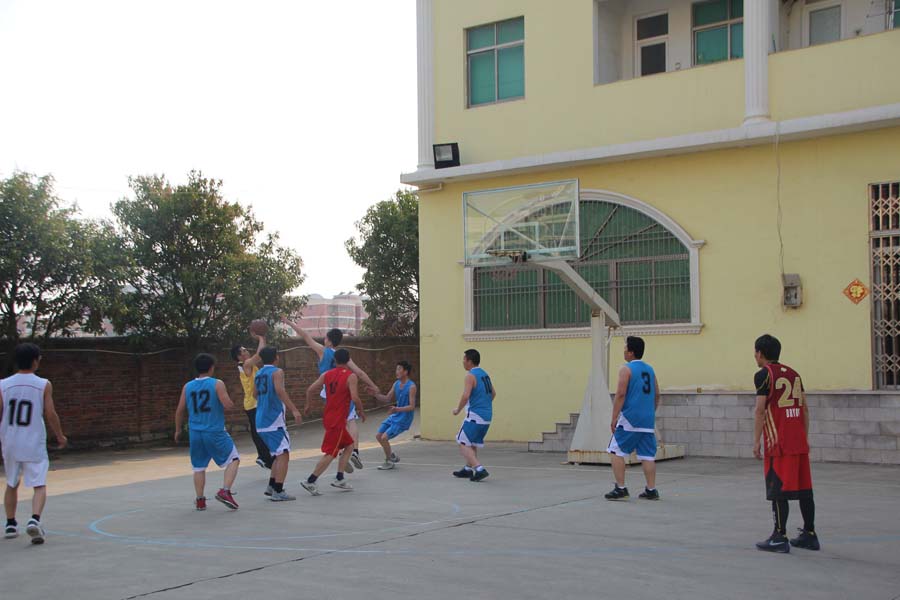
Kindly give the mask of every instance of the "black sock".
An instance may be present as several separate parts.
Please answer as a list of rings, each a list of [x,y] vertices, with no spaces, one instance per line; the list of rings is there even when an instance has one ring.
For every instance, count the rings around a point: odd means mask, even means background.
[[[316,475],[312,474],[308,477],[307,482],[308,483],[312,484],[316,482],[318,478]]]
[[[270,477],[268,485],[274,488],[275,486],[275,479]]]
[[[273,489],[276,493],[280,493],[283,492],[283,483],[275,482],[272,485]]]
[[[336,478],[339,482],[340,481],[344,479],[344,473],[342,472],[337,472]]]
[[[11,518],[13,519],[7,519],[6,524],[8,526],[17,526],[17,522],[15,518]]]
[[[804,524],[804,530],[810,532],[814,532],[815,504],[812,496],[800,498],[799,502]]]
[[[359,454],[359,453],[358,449],[353,449],[352,452],[353,454],[358,456]]]
[[[786,524],[789,513],[789,505],[787,500],[781,499],[782,500],[772,501],[772,505],[774,525],[775,531],[781,535],[786,535]]]
[[[37,521],[40,521],[40,515],[38,514],[32,514],[31,518]]]

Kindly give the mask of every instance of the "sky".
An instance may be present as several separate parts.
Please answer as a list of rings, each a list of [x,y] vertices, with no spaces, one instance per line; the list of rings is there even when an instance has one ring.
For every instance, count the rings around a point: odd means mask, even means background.
[[[347,256],[343,242],[355,234],[354,224],[373,203],[390,198],[400,186],[399,173],[416,170],[416,21],[414,0],[375,2],[359,0],[259,0],[249,1],[201,0],[0,0],[0,178],[19,170],[55,176],[57,195],[66,202],[76,202],[86,218],[111,218],[110,204],[130,194],[128,176],[162,174],[175,184],[185,182],[190,169],[222,181],[225,199],[251,206],[258,220],[303,258],[306,278],[300,292],[330,295],[353,290],[363,273]]]

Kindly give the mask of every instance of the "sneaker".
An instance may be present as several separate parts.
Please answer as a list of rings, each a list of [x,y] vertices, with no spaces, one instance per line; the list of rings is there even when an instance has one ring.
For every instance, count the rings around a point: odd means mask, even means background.
[[[257,458],[255,462],[260,467],[264,469],[268,469],[271,468],[267,466],[265,462],[262,458]]]
[[[198,511],[202,511],[206,510],[206,498],[204,497],[198,497],[200,498],[196,498],[195,502],[196,510]]]
[[[351,491],[354,489],[348,480],[343,479],[341,480],[335,480],[331,482],[331,486],[342,490]]]
[[[359,455],[356,451],[351,453],[350,461],[355,468],[359,469],[363,469],[363,464]]]
[[[43,544],[45,540],[45,532],[39,521],[38,521],[33,518],[28,521],[26,528],[26,532],[31,538],[31,544]]]
[[[380,465],[376,468],[379,470],[391,470],[395,468],[396,464],[389,459],[386,459],[383,464]]]
[[[617,484],[610,492],[606,493],[604,497],[608,500],[617,500],[628,499],[630,496],[627,487],[620,488]]]
[[[345,473],[350,474],[354,472],[354,468],[352,464],[349,461],[345,469]]]
[[[301,481],[300,484],[303,488],[313,496],[317,496],[322,494],[318,490],[316,483],[310,483],[306,481]]]
[[[224,504],[231,509],[235,510],[239,508],[239,507],[232,494],[230,490],[226,490],[223,488],[218,491],[215,497],[215,499]]]
[[[786,536],[777,532],[773,532],[771,536],[764,541],[756,543],[757,549],[762,551],[782,553],[789,553],[790,549],[790,545]]]
[[[267,485],[267,487],[265,491],[264,492],[264,496],[270,497],[274,494],[274,489],[271,485]]]
[[[790,540],[790,545],[794,547],[817,551],[821,549],[817,535],[814,531],[801,530],[799,536]]]
[[[460,478],[471,479],[473,471],[467,467],[461,469],[452,473],[454,477]]]
[[[659,500],[660,496],[657,489],[650,490],[645,487],[645,490],[639,494],[639,499],[652,500]]]
[[[393,463],[397,463],[399,462],[399,458],[396,454],[392,452],[389,460]]]
[[[477,470],[471,475],[470,480],[473,482],[478,482],[483,480],[489,476],[489,473],[484,469],[480,469],[482,470]]]
[[[291,501],[296,500],[296,497],[287,493],[287,492],[283,490],[279,492],[273,490],[273,492],[270,498],[271,501],[276,502]]]
[[[7,539],[12,539],[18,537],[18,529],[17,525],[6,525],[5,529],[4,538]]]

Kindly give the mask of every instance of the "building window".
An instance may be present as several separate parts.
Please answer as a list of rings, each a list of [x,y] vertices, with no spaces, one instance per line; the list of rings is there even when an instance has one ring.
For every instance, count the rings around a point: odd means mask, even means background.
[[[667,71],[668,19],[668,13],[662,13],[635,19],[635,43],[636,75],[643,76]]]
[[[571,265],[619,314],[623,324],[691,323],[691,269],[690,250],[673,233],[649,216],[631,207],[607,201],[581,199],[580,216],[582,256]],[[591,310],[552,272],[540,268],[539,263],[477,268],[473,272],[474,330],[481,331],[577,327],[588,326]]]
[[[890,22],[891,28],[896,28],[900,29],[900,0],[893,0],[893,7],[892,14],[890,17]]]
[[[694,65],[701,65],[743,57],[743,0],[709,0],[692,4],[692,20]]]
[[[475,106],[524,97],[524,16],[496,23],[473,28],[466,30],[467,55],[468,105]]]
[[[842,40],[843,23],[842,6],[840,1],[817,0],[815,2],[808,0],[804,8],[804,45],[810,46]]]

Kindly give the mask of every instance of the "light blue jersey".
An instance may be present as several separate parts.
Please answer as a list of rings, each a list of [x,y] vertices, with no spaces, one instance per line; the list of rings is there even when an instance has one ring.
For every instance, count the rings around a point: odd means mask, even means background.
[[[318,366],[319,376],[330,370],[335,368],[336,364],[334,358],[335,351],[334,348],[328,347],[324,347],[321,359],[319,361]]]
[[[273,377],[278,368],[273,365],[264,365],[257,373],[254,380],[257,397],[256,427],[258,432],[268,432],[286,428],[285,421],[285,410],[284,405],[276,393]]]
[[[618,424],[628,431],[648,432],[653,434],[655,425],[655,406],[656,384],[654,369],[649,365],[641,360],[632,360],[627,365],[631,373],[627,389],[626,396]]]
[[[396,401],[396,405],[399,409],[410,405],[410,399],[409,395],[411,387],[416,384],[410,379],[401,387],[400,380],[395,381],[393,388]],[[389,418],[396,425],[404,430],[408,429],[411,425],[414,419],[414,411],[393,413]]]
[[[190,431],[225,431],[224,409],[218,397],[216,390],[216,384],[218,380],[204,375],[187,383],[185,387],[185,398],[189,417],[188,422]]]
[[[467,420],[471,420],[480,424],[490,424],[492,417],[493,386],[490,377],[485,370],[479,367],[475,367],[468,372],[475,377],[476,383],[470,394],[469,401],[467,407]]]

